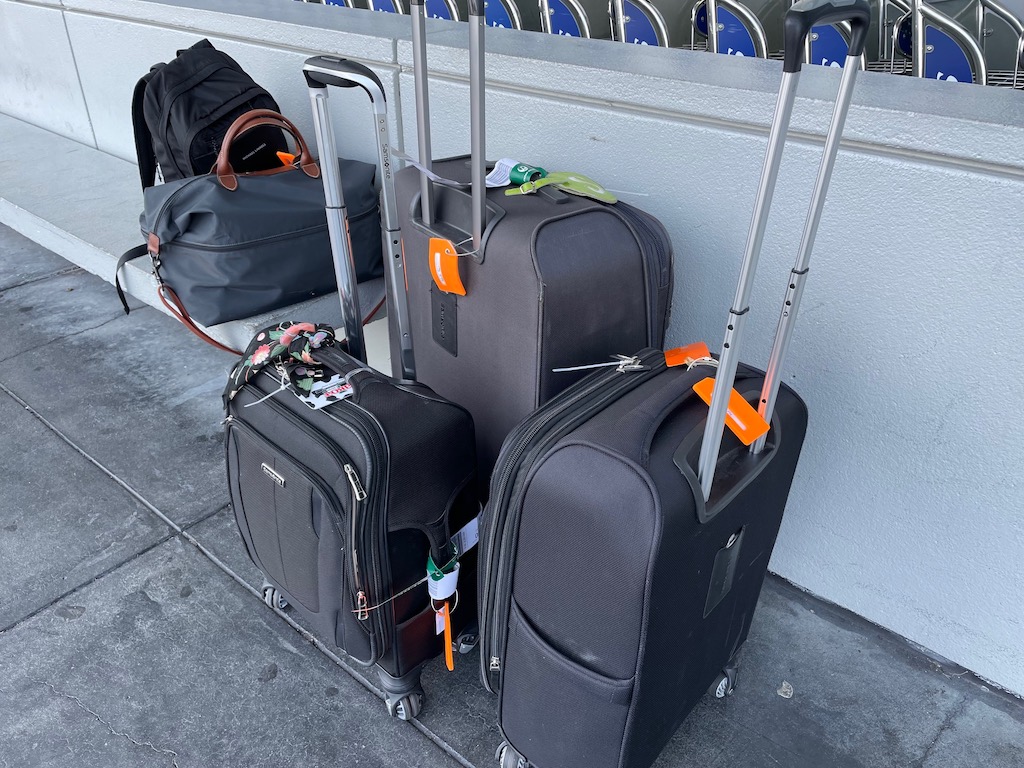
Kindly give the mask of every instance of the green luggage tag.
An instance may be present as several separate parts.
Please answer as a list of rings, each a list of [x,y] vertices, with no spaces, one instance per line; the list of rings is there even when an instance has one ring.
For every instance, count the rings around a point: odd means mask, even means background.
[[[542,187],[552,185],[561,190],[568,193],[592,199],[605,203],[612,204],[617,202],[617,198],[605,188],[590,178],[574,172],[553,172],[542,178],[526,182],[517,188],[505,190],[505,195],[510,196],[532,194]]]

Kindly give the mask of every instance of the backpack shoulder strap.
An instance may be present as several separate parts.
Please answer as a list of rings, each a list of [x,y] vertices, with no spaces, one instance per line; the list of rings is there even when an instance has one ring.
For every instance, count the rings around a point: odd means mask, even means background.
[[[145,120],[143,107],[145,91],[153,75],[152,71],[141,78],[137,83],[133,92],[132,105],[132,118],[135,142],[141,185],[144,190],[155,184],[157,163],[151,135]]]

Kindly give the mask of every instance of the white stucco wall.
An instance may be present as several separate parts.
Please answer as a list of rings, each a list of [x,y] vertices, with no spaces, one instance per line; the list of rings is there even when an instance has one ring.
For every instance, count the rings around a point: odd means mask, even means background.
[[[774,572],[1018,693],[1024,693],[1024,493],[1019,439],[1024,419],[1017,410],[1024,397],[1024,93],[866,73],[860,77],[822,224],[786,378],[807,401],[812,413],[808,437],[771,568]],[[488,154],[587,173],[663,219],[674,238],[677,279],[670,342],[705,341],[718,348],[737,271],[781,66],[777,63],[550,38],[529,33],[489,33]],[[121,0],[66,0],[61,8],[0,0],[0,110],[127,159],[133,155],[129,115],[131,87],[150,64],[205,35],[229,52],[278,98],[284,111],[309,131],[309,107],[299,70],[303,56],[321,51],[351,56],[374,67],[390,91],[394,124],[410,149],[415,146],[407,20],[320,6],[223,0],[208,12],[202,0],[163,4]],[[745,357],[764,363],[806,207],[838,74],[811,66],[803,77],[759,274]],[[436,154],[463,153],[468,145],[465,27],[432,26],[431,70],[434,137]],[[363,159],[373,158],[367,105],[359,92],[332,92],[344,152]],[[38,77],[39,50],[53,51],[49,78]]]

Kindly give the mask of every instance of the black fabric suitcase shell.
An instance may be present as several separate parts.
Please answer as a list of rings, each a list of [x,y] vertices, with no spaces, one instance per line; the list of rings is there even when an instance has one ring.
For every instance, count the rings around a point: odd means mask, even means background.
[[[754,457],[730,434],[724,442],[716,491],[706,506],[696,475],[697,457],[708,409],[691,385],[715,372],[711,367],[665,369],[663,352],[642,353],[650,371],[594,373],[524,422],[510,437],[497,464],[481,533],[482,578],[481,649],[484,680],[499,693],[499,724],[510,746],[537,768],[639,768],[651,764],[687,714],[736,655],[746,638],[778,531],[806,429],[807,407],[788,387],[781,388],[766,451]],[[741,365],[735,389],[756,404],[764,374]],[[518,458],[513,443],[529,434],[537,435]]]
[[[395,174],[418,379],[441,395],[466,407],[474,417],[481,480],[485,483],[507,432],[536,408],[583,376],[586,372],[555,372],[551,369],[609,361],[612,355],[663,344],[673,286],[671,242],[660,221],[625,203],[608,205],[547,188],[534,195],[506,197],[503,189],[488,189],[487,204],[492,222],[484,233],[483,258],[471,255],[460,257],[460,269],[467,296],[441,293],[434,285],[429,266],[428,240],[437,230],[468,231],[469,192],[434,184],[437,225],[428,230],[419,218],[420,175],[414,167]],[[468,157],[436,161],[432,169],[442,177],[469,183],[471,172]]]
[[[418,667],[444,650],[424,583],[400,594],[425,576],[428,552],[439,562],[447,562],[449,538],[477,514],[472,420],[464,409],[440,398],[420,384],[397,384],[340,351],[317,350],[316,355],[338,373],[352,373],[353,396],[315,411],[287,391],[253,404],[281,387],[277,377],[264,369],[229,402],[226,445],[229,488],[236,519],[250,558],[318,635],[337,645],[362,664],[375,664],[392,679],[415,675],[410,685],[418,687]],[[455,633],[475,618],[475,557],[461,557],[460,604],[452,615]],[[369,608],[384,603],[361,621],[357,615],[359,589],[365,592]],[[359,558],[360,582],[354,585],[353,541]],[[356,499],[357,485],[369,495],[363,502]],[[345,465],[353,469],[359,482],[351,483]]]

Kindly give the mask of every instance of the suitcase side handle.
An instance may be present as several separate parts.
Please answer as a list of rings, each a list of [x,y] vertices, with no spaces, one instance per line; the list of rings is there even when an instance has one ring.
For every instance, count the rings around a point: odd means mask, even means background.
[[[848,54],[859,58],[863,53],[867,38],[871,17],[871,12],[867,0],[800,0],[787,11],[784,20],[784,72],[793,73],[800,70],[804,49],[804,40],[814,26],[832,24],[842,21],[849,21],[852,31]]]
[[[829,18],[833,20],[856,19],[859,25],[871,16],[866,0],[801,0],[787,12],[785,27],[794,38],[787,38],[787,58],[792,50],[797,58],[794,70],[784,69],[780,86],[735,295],[728,316],[725,335],[698,463],[698,477],[705,501],[710,498],[724,430],[726,413],[739,361],[738,354],[750,309],[749,301],[794,102],[800,70],[799,60],[803,50],[802,40],[813,24]],[[780,372],[791,338],[809,267],[810,257],[848,110],[863,48],[863,38],[859,50],[851,44],[844,67],[795,264],[791,273],[758,407],[759,414],[770,424],[780,382]],[[755,455],[763,450],[766,440],[764,435],[749,448]],[[843,9],[841,15],[831,16],[836,7]]]

